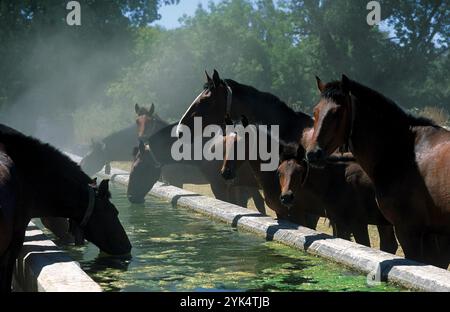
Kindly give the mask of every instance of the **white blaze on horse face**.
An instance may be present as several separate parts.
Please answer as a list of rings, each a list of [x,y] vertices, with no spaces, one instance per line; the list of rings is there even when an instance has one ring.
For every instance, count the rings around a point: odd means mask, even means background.
[[[183,115],[180,120],[176,128],[176,134],[179,138],[179,133],[181,132],[181,128],[182,122],[188,114],[191,109],[196,102],[197,102],[204,92],[203,90],[194,100]]]
[[[221,127],[216,125],[208,125],[204,130],[203,137],[212,137],[212,139],[206,142],[203,149],[203,153],[205,160],[211,161],[212,160],[223,160],[223,136]]]

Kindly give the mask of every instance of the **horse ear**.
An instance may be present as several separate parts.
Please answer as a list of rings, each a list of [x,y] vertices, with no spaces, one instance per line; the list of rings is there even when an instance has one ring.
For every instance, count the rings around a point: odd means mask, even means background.
[[[341,80],[342,89],[344,92],[345,93],[349,93],[350,91],[351,80],[344,74],[343,73]]]
[[[137,102],[135,105],[135,111],[138,116],[140,112],[140,108]]]
[[[242,115],[241,118],[242,125],[245,127],[247,127],[249,124],[248,118],[244,115]]]
[[[109,180],[102,180],[99,186],[98,191],[99,196],[105,197],[108,196],[109,190]]]
[[[94,178],[93,178],[90,184],[91,186],[96,187],[97,185],[97,177],[96,177]]]
[[[219,86],[221,81],[221,79],[217,70],[215,68],[214,70],[213,77],[213,81],[215,86]]]
[[[149,116],[152,116],[154,114],[155,108],[154,103],[152,103],[150,108],[149,111]]]
[[[323,92],[325,89],[325,85],[317,75],[316,78],[317,86],[320,92]]]
[[[207,71],[205,69],[205,74],[207,79],[207,83],[212,83],[212,80]]]

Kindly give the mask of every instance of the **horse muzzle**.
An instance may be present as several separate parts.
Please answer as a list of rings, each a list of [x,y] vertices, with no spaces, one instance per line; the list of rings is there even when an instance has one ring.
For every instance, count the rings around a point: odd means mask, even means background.
[[[293,205],[294,199],[294,195],[292,191],[288,191],[280,196],[280,200],[282,204],[288,208],[291,208]]]

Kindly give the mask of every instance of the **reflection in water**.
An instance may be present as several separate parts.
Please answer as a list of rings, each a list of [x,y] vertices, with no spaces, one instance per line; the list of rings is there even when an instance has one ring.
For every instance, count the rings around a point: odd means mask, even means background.
[[[335,264],[274,242],[268,242],[251,234],[239,232],[223,224],[215,222],[182,208],[175,207],[150,196],[145,205],[129,205],[124,189],[118,187],[111,187],[114,203],[120,212],[119,216],[133,245],[132,260],[123,260],[99,256],[98,249],[91,244],[81,247],[66,247],[72,256],[81,263],[83,269],[107,291],[235,291],[302,291],[306,290],[337,291],[397,291],[401,289],[385,284],[374,287],[367,287],[366,277],[355,273]]]

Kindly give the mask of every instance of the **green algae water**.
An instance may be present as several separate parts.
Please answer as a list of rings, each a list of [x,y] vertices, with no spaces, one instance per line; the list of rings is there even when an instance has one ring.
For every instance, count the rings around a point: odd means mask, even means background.
[[[83,269],[106,291],[401,291],[402,289],[383,283],[372,288],[367,285],[365,276],[329,261],[313,256],[275,242],[268,242],[261,238],[252,234],[238,231],[226,225],[209,219],[184,208],[178,208],[156,198],[148,196],[145,205],[130,205],[123,187],[111,185],[112,199],[120,213],[119,217],[133,245],[132,259],[127,261],[101,257],[97,247],[90,243],[83,247],[65,247],[71,256],[80,263]]]

